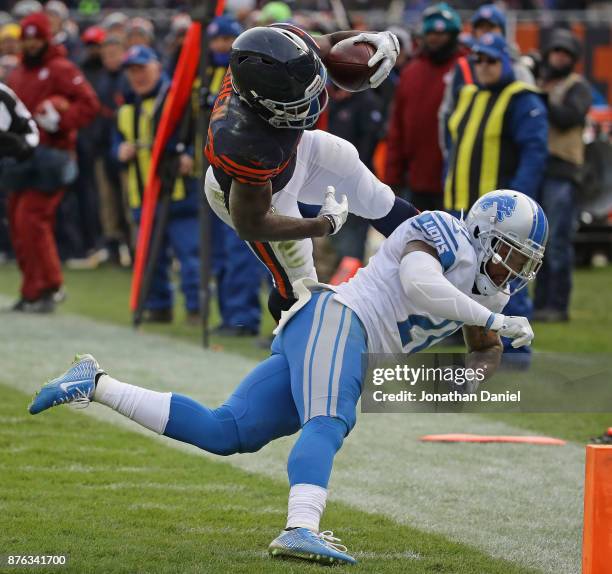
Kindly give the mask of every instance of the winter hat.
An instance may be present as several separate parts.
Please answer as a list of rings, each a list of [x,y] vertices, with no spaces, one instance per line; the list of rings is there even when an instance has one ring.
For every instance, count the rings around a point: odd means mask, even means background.
[[[21,29],[21,39],[36,38],[46,41],[50,41],[51,37],[51,29],[48,16],[43,12],[35,12],[25,17],[20,23]]]

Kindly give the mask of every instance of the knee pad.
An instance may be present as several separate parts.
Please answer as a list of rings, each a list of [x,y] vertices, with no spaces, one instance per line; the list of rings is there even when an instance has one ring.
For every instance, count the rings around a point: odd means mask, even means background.
[[[280,321],[282,311],[286,311],[296,302],[296,298],[284,298],[280,293],[277,288],[273,288],[269,294],[268,303],[268,308],[270,313],[277,323]]]

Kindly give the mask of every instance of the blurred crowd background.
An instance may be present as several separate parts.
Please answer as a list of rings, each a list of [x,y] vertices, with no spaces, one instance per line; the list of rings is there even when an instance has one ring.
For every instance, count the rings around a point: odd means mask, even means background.
[[[512,312],[545,321],[568,321],[573,265],[607,265],[610,258],[612,219],[612,151],[610,140],[612,81],[612,7],[606,0],[513,0],[492,4],[469,0],[438,4],[422,1],[345,1],[350,28],[365,30],[389,29],[398,36],[402,50],[395,69],[380,88],[354,94],[330,86],[330,104],[318,126],[354,143],[365,163],[398,194],[414,202],[419,209],[445,209],[460,214],[495,183],[527,193],[542,203],[551,222],[551,244],[532,300],[523,292]],[[128,7],[117,0],[50,0],[43,5],[35,0],[0,1],[0,80],[13,88],[30,109],[41,130],[41,144],[68,153],[60,159],[74,174],[56,185],[58,193],[44,192],[45,216],[38,202],[21,200],[26,195],[0,179],[0,263],[17,259],[25,279],[16,310],[51,312],[65,295],[61,271],[52,270],[55,256],[71,269],[92,269],[106,263],[131,268],[143,186],[163,87],[170,81],[191,17],[192,2],[164,0],[134,0]],[[180,268],[180,284],[190,320],[198,323],[198,191],[203,143],[187,128],[175,147],[179,163],[168,235],[147,307],[150,321],[172,321],[172,269]],[[265,271],[228,227],[214,220],[214,266],[222,322],[218,327],[224,335],[254,335],[259,329],[261,314],[259,294]],[[347,14],[325,0],[307,0],[287,3],[233,0],[208,29],[212,68],[224,71],[233,39],[248,27],[289,20],[316,35],[347,27]],[[337,237],[316,243],[322,280],[341,281],[350,276],[376,248],[377,239],[365,223],[354,218]],[[86,89],[51,99],[38,93],[44,62],[51,55],[70,60],[85,77]],[[48,260],[50,280],[28,278],[27,249],[22,236],[31,236],[37,216],[53,226],[52,253],[33,259],[35,268]],[[493,165],[487,150],[502,148],[504,161]],[[23,81],[27,70],[37,69],[37,81]],[[213,74],[213,92],[220,87],[220,75]],[[63,129],[69,136],[62,144],[57,138]]]

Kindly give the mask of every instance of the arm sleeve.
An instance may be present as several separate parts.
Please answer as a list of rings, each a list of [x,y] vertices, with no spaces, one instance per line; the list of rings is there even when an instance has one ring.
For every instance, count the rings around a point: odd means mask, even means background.
[[[592,99],[591,92],[588,86],[582,82],[578,82],[569,89],[562,103],[558,104],[552,103],[549,99],[548,111],[550,122],[559,129],[564,130],[583,125],[587,114],[591,105]]]
[[[100,104],[98,99],[92,87],[77,67],[70,62],[66,62],[62,68],[58,73],[61,88],[60,93],[70,101],[70,107],[62,114],[60,124],[60,129],[64,131],[69,131],[82,128],[89,124],[95,117],[99,110]]]
[[[450,320],[463,322],[464,324],[489,328],[493,323],[495,314],[460,291],[444,275],[441,263],[429,254],[422,251],[415,251],[409,253],[402,258],[400,265],[400,277],[403,289],[412,302],[424,311],[432,315]]]
[[[394,205],[388,214],[382,218],[375,220],[369,220],[370,223],[375,229],[386,237],[389,237],[394,230],[405,221],[419,214],[419,212],[413,205],[402,198],[395,196]]]
[[[548,155],[548,123],[546,109],[539,96],[531,93],[523,95],[513,111],[511,125],[513,139],[519,151],[519,162],[513,178],[508,184],[508,188],[522,192],[531,197],[535,197],[537,193],[545,168]]]

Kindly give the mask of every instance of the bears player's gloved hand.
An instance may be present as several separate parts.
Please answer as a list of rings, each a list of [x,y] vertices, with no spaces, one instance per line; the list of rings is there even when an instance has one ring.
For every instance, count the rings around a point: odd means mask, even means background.
[[[495,314],[494,319],[489,329],[497,332],[500,336],[512,339],[512,347],[516,348],[527,345],[530,345],[534,337],[534,334],[529,322],[525,317],[515,316],[505,316],[501,314]]]
[[[348,212],[348,200],[345,194],[343,195],[340,203],[337,202],[335,196],[335,188],[332,186],[328,186],[321,209],[318,214],[319,217],[323,216],[330,222],[332,229],[329,235],[333,235],[338,232],[347,220]]]
[[[372,44],[377,50],[367,63],[370,68],[381,62],[378,70],[370,77],[370,86],[374,88],[378,87],[386,78],[392,69],[399,54],[400,50],[399,42],[396,36],[392,33],[387,31],[376,33],[361,33],[353,38],[353,43],[364,42]]]

